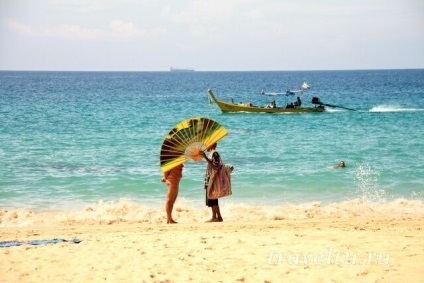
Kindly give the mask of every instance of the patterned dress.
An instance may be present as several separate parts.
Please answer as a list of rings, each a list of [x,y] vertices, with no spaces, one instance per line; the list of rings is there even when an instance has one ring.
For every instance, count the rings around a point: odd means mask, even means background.
[[[213,172],[213,170],[218,170],[218,169],[221,164],[221,159],[219,153],[214,150],[210,152],[209,157],[209,158],[212,162],[214,166],[213,167],[208,164],[206,170],[205,177],[205,181],[204,185],[206,193],[206,204],[209,208],[215,205],[218,205],[218,199],[208,199],[208,186],[210,178]]]

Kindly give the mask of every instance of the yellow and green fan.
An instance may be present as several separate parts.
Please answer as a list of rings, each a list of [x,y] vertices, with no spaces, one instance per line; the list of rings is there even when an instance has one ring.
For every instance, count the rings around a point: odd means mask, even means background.
[[[160,154],[160,165],[163,172],[165,172],[189,160],[199,161],[202,160],[202,152],[228,134],[227,130],[217,122],[211,119],[203,117],[195,117],[183,121],[177,124],[168,134],[165,138],[162,144]]]

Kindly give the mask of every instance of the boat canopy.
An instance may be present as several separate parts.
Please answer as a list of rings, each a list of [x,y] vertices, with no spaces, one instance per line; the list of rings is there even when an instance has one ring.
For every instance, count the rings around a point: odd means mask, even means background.
[[[264,95],[272,96],[283,95],[287,96],[294,95],[297,93],[303,93],[304,90],[310,89],[309,83],[308,85],[307,82],[304,82],[299,90],[293,90],[287,89],[286,91],[282,92],[267,92],[264,90],[261,91],[261,94]]]

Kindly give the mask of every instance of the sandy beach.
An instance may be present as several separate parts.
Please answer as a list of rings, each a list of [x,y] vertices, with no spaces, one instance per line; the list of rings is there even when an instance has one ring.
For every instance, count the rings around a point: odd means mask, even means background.
[[[61,238],[69,240],[76,237],[83,242],[77,244],[70,242],[40,245],[26,245],[0,248],[0,282],[201,282],[409,282],[424,282],[424,235],[423,230],[424,216],[406,217],[326,217],[318,219],[291,219],[256,221],[229,221],[221,223],[179,223],[174,225],[145,223],[133,224],[73,225],[60,227],[20,228],[1,228],[0,241],[11,240],[27,241],[31,240]]]

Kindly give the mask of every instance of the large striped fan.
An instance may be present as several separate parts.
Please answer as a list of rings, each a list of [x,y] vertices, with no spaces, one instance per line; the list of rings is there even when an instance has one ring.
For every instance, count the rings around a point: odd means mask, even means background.
[[[169,133],[165,138],[161,147],[160,156],[160,165],[163,172],[168,171],[176,166],[181,164],[189,160],[199,161],[202,160],[202,153],[208,147],[223,138],[228,132],[224,127],[212,119],[201,117],[196,117],[185,120],[177,124]]]

